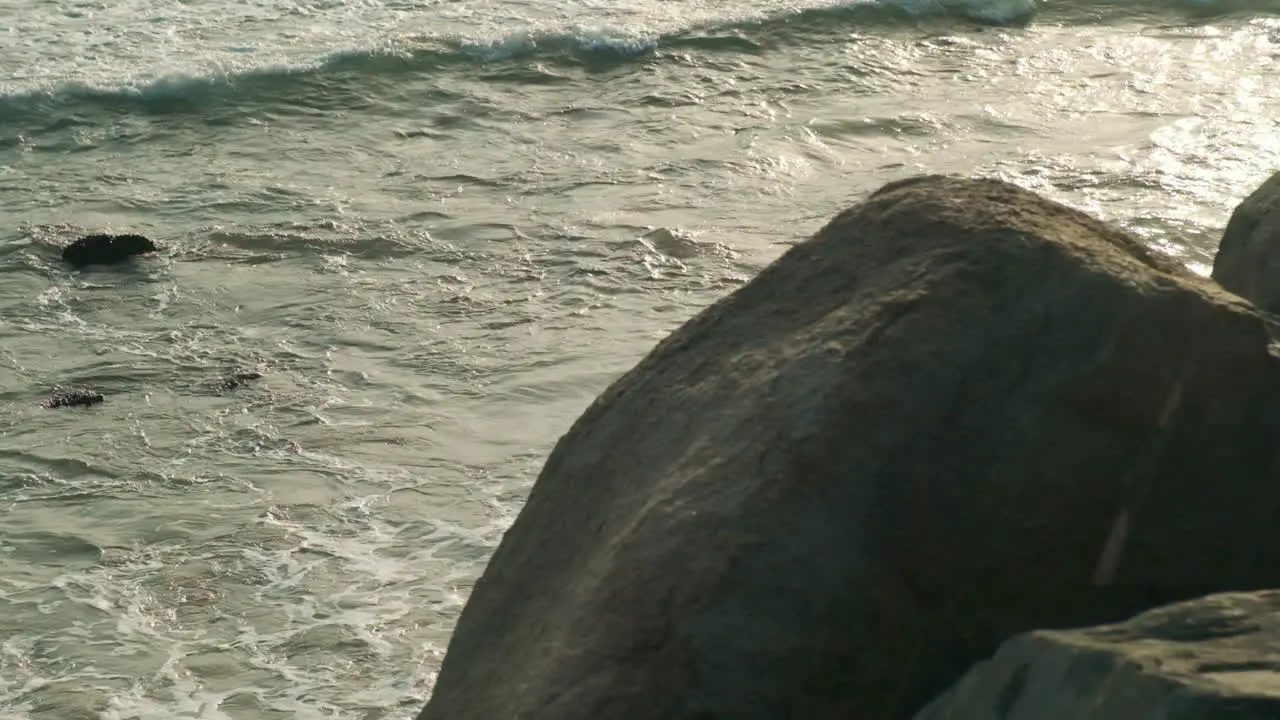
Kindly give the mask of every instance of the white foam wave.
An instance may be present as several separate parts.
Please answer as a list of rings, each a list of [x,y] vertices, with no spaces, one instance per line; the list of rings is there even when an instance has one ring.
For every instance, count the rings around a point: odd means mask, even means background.
[[[0,643],[0,707],[11,717],[35,712],[43,693],[65,697],[56,685],[75,681],[100,700],[103,720],[190,718],[217,720],[241,716],[248,709],[300,718],[344,717],[359,708],[403,709],[406,716],[426,694],[443,651],[444,638],[466,596],[458,587],[475,575],[473,564],[445,558],[457,544],[481,544],[477,557],[485,556],[501,533],[501,526],[472,528],[440,522],[424,537],[403,537],[404,528],[382,517],[386,495],[353,498],[328,511],[291,519],[266,514],[260,525],[213,542],[181,542],[115,551],[102,566],[58,576],[50,586],[62,598],[49,608],[57,621],[43,624],[45,634],[19,632]],[[71,641],[79,647],[75,669],[48,651]],[[25,590],[8,582],[0,591],[0,603]],[[436,641],[423,641],[422,625],[437,624]]]
[[[987,22],[1006,23],[1026,17],[1034,13],[1039,5],[1038,0],[885,0],[887,4],[892,4],[914,12],[922,13],[943,10],[961,13],[973,18]]]
[[[574,47],[583,52],[631,56],[651,52],[664,38],[740,23],[764,22],[816,10],[874,6],[891,7],[921,15],[943,13],[964,15],[983,22],[1005,23],[1027,18],[1042,9],[1068,9],[1075,5],[1123,10],[1134,5],[1130,0],[841,0],[749,0],[729,6],[697,0],[628,3],[576,0],[568,6],[543,0],[520,6],[463,1],[407,13],[388,0],[324,7],[300,6],[293,0],[268,0],[254,5],[251,17],[237,18],[247,10],[242,6],[176,4],[140,9],[134,0],[86,19],[33,11],[14,27],[13,42],[0,45],[0,66],[23,68],[0,80],[0,97],[59,91],[131,93],[143,98],[184,98],[250,73],[293,73],[363,57],[403,58],[425,47],[451,47],[485,62],[527,54],[546,45]],[[1280,0],[1141,0],[1153,7],[1271,11],[1280,7]],[[87,38],[110,44],[109,53],[81,53]],[[299,23],[299,13],[305,9],[306,23]],[[148,19],[143,25],[137,22],[140,13]]]
[[[540,34],[524,31],[488,39],[461,37],[454,40],[461,51],[484,62],[499,61],[530,54],[543,45],[554,43],[577,48],[586,52],[608,53],[623,57],[641,55],[651,51],[657,47],[660,40],[658,35],[644,32],[629,34],[602,29],[583,30]]]

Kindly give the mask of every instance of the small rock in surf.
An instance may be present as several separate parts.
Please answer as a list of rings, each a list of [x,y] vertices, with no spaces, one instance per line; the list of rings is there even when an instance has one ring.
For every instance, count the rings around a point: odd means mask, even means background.
[[[79,390],[58,391],[41,403],[42,407],[49,409],[63,407],[90,406],[104,402],[105,398],[103,394],[96,391],[79,389]]]
[[[215,385],[215,390],[220,393],[233,390],[243,385],[249,381],[259,379],[263,376],[262,373],[255,371],[247,371],[234,373],[219,380]]]
[[[80,238],[63,249],[62,254],[63,260],[78,268],[96,264],[111,264],[125,262],[134,256],[159,250],[153,241],[141,235],[133,234],[94,234]]]

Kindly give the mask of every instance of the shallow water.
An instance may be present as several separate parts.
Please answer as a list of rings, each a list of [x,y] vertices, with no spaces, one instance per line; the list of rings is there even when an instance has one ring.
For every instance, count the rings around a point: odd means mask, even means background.
[[[661,2],[234,2],[0,3],[0,285],[0,715],[28,720],[191,718],[412,718],[428,694],[459,608],[554,442],[603,387],[698,309],[730,291],[850,202],[886,181],[925,171],[1000,176],[1122,224],[1204,273],[1231,207],[1280,164],[1280,86],[1276,82],[1280,3],[1051,2],[1003,27],[974,19],[1013,18],[1030,2],[855,4]],[[55,248],[86,230],[144,231],[165,245],[159,258],[71,274]],[[56,385],[98,387],[108,400],[95,408],[43,410],[38,403]],[[224,373],[258,366],[265,378],[223,395],[211,387]]]

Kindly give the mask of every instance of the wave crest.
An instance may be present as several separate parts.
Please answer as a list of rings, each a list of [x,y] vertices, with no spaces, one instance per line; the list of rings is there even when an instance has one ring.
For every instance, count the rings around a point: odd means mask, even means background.
[[[1279,0],[968,0],[855,0],[841,4],[795,9],[772,16],[720,21],[664,34],[593,29],[567,29],[543,32],[522,31],[491,39],[409,36],[384,47],[334,52],[302,65],[272,65],[198,75],[178,75],[108,87],[71,82],[50,88],[0,94],[0,147],[14,142],[11,133],[77,124],[103,112],[154,115],[209,112],[222,107],[237,116],[265,109],[284,113],[348,108],[368,103],[407,75],[429,74],[462,66],[497,69],[515,64],[600,72],[631,63],[661,61],[665,53],[755,53],[770,45],[808,41],[855,27],[865,32],[922,22],[954,22],[1011,23],[1028,21],[1037,11],[1101,18],[1100,10],[1126,14],[1183,10],[1197,15],[1280,9]]]

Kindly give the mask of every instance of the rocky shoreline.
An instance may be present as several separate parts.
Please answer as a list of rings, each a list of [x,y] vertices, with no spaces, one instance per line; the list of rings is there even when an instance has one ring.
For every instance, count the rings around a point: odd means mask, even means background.
[[[1211,281],[1197,276],[1116,227],[1001,181],[924,176],[885,185],[779,259],[749,283],[688,321],[601,395],[559,442],[461,614],[435,689],[418,720],[732,719],[953,720],[1270,718],[1280,714],[1280,567],[1280,366],[1264,312],[1280,306],[1280,182],[1274,177],[1241,205],[1226,231]]]

